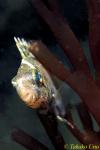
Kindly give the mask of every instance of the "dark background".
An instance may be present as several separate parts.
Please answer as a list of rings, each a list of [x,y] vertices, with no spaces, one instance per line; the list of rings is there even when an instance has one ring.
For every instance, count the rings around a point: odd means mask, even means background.
[[[18,37],[22,37],[28,40],[35,39],[41,39],[51,50],[58,57],[69,67],[68,60],[66,64],[65,58],[62,52],[53,35],[50,31],[48,27],[43,21],[37,14],[34,8],[31,3],[31,0],[0,0],[0,150],[14,150],[12,149],[21,150],[25,150],[21,146],[17,144],[12,141],[10,136],[15,127],[23,128],[25,131],[41,141],[45,144],[49,146],[51,150],[53,150],[53,148],[49,141],[45,132],[39,120],[36,115],[34,110],[32,110],[26,106],[20,101],[18,96],[16,92],[13,88],[11,84],[11,80],[15,75],[20,64],[21,59],[18,51],[15,45],[14,36]],[[86,4],[85,0],[60,0],[60,4],[62,9],[62,13],[65,17],[76,36],[78,38],[82,45],[88,51],[87,43],[88,27],[88,17]],[[70,100],[72,104],[79,102],[79,98],[69,87],[69,86],[62,83],[63,98],[67,96],[68,100]],[[72,143],[77,143],[77,140],[72,136],[70,132],[66,129],[67,135],[64,135],[65,141]],[[77,116],[77,111],[73,108],[74,115],[75,121],[79,123],[79,119]],[[65,132],[65,128],[60,127],[61,132]],[[66,96],[65,92],[65,86],[67,91],[68,91]],[[79,128],[82,128],[81,123]],[[90,59],[90,57],[87,58]]]

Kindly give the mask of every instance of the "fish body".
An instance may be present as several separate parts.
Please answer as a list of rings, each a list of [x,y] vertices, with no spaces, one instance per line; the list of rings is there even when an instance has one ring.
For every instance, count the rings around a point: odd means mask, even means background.
[[[48,104],[52,99],[56,99],[56,98],[58,95],[57,89],[56,89],[54,84],[49,73],[48,72],[44,67],[35,57],[30,51],[29,53],[30,44],[32,43],[24,41],[23,39],[15,38],[16,44],[20,53],[22,57],[21,64],[16,75],[12,80],[12,83],[15,88],[16,88],[17,92],[22,100],[30,107],[33,108],[39,108],[43,105]]]

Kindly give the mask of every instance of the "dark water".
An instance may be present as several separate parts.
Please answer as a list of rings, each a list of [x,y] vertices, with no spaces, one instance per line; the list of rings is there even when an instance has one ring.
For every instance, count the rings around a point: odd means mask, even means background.
[[[13,38],[15,36],[24,37],[27,39],[42,39],[44,43],[48,45],[51,49],[51,50],[57,57],[63,61],[67,68],[72,66],[69,61],[64,55],[60,48],[57,44],[52,34],[48,28],[45,24],[36,13],[32,6],[31,7],[29,1],[23,0],[1,0],[0,3],[0,150],[22,150],[26,149],[11,140],[11,134],[15,127],[19,127],[46,145],[52,150],[54,149],[40,121],[37,116],[35,111],[32,110],[23,104],[20,100],[16,92],[13,88],[11,84],[11,79],[16,73],[18,67],[20,63],[20,56],[15,45]],[[81,42],[90,65],[92,72],[94,72],[93,66],[91,60],[88,49],[86,37],[87,37],[88,25],[87,16],[87,12],[85,2],[82,0],[75,0],[69,1],[63,0],[61,2],[62,10],[63,14],[69,22],[72,29]],[[80,98],[76,94],[69,86],[62,82],[60,91],[64,100],[67,96],[67,103],[71,103],[73,105],[80,102]],[[59,128],[64,137],[65,141],[68,143],[79,143],[73,136],[68,129],[67,129],[59,123]],[[73,117],[76,123],[82,129],[83,129],[76,111],[74,106],[72,110],[73,114]],[[66,129],[66,135],[64,133]]]

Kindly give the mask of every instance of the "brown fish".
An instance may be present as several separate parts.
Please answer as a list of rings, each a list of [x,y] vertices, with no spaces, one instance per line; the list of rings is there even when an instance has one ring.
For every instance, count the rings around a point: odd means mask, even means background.
[[[49,103],[51,99],[55,99],[56,95],[58,95],[57,89],[56,89],[54,84],[49,74],[45,68],[43,66],[35,57],[30,51],[29,53],[29,48],[31,43],[30,42],[26,42],[24,39],[14,38],[16,42],[16,44],[20,53],[22,57],[22,59],[21,64],[19,68],[16,76],[12,79],[12,83],[15,88],[16,88],[17,92],[22,100],[30,107],[33,108],[40,108],[41,106]]]

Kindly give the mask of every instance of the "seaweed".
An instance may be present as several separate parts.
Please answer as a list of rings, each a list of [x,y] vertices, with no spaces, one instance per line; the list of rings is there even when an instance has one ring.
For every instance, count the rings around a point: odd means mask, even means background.
[[[99,0],[87,0],[87,4],[89,23],[89,42],[90,50],[95,67],[95,78],[94,80],[93,76],[90,71],[86,58],[84,54],[84,51],[80,45],[80,44],[70,27],[68,23],[62,15],[60,6],[58,1],[48,0],[48,3],[42,0],[32,0],[32,4],[39,16],[43,19],[50,29],[56,39],[56,40],[64,52],[71,62],[73,67],[73,69],[67,69],[63,64],[56,56],[52,54],[46,46],[40,41],[32,41],[32,45],[30,49],[30,50],[36,57],[45,67],[49,72],[68,84],[80,97],[82,101],[79,105],[75,106],[78,112],[80,118],[84,127],[84,131],[80,131],[80,130],[75,124],[72,118],[72,115],[70,111],[66,113],[67,114],[63,117],[66,119],[65,124],[66,126],[79,141],[83,144],[96,144],[100,145],[100,133],[95,131],[93,127],[93,124],[92,119],[90,113],[91,113],[100,126],[100,71],[99,46],[99,36],[100,32],[99,25],[100,27],[99,19],[100,13],[99,15],[100,4]],[[64,141],[61,134],[59,132],[57,128],[57,123],[53,113],[51,109],[51,111],[49,114],[40,114],[38,111],[38,115],[49,137],[54,145],[55,149],[59,149],[63,150],[64,148]],[[24,142],[19,142],[17,139],[17,142],[22,144]],[[34,141],[33,143],[33,148],[34,146]],[[52,63],[50,63],[51,61],[52,59]],[[20,134],[20,132],[16,134]]]

